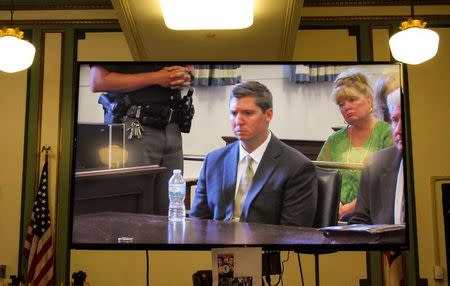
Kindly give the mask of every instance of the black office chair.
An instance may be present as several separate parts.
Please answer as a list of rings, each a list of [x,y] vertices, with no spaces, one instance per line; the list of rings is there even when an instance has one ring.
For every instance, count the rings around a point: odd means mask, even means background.
[[[318,197],[315,221],[314,222],[313,227],[318,228],[336,225],[338,221],[338,215],[340,198],[341,180],[341,173],[336,169],[329,169],[316,166],[318,182]],[[319,280],[319,255],[322,254],[331,253],[334,251],[319,251],[305,252],[300,250],[298,253],[309,254],[313,254],[315,262],[315,284],[316,286],[320,285]]]
[[[318,201],[315,220],[313,226],[317,228],[336,225],[338,220],[338,216],[340,197],[341,176],[339,171],[336,169],[329,169],[316,166],[317,175],[318,181]]]

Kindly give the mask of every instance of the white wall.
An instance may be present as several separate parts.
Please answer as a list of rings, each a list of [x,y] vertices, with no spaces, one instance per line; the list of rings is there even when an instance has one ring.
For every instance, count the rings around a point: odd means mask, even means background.
[[[273,95],[274,114],[270,127],[274,134],[279,138],[286,139],[325,140],[332,132],[331,126],[342,126],[344,123],[337,107],[329,96],[331,89],[331,83],[296,84],[289,82],[288,66],[279,64],[255,64],[241,66],[242,81],[256,80],[261,82],[267,86]],[[226,143],[220,138],[224,136],[233,136],[228,115],[228,96],[233,86],[225,86],[221,87],[195,87],[194,97],[195,113],[192,125],[191,132],[183,135],[183,146],[185,154],[198,155],[204,155],[212,150],[222,146]],[[88,77],[89,67],[81,68],[78,111],[78,122],[103,122],[103,115],[101,107],[97,102],[99,96],[92,93],[89,88]],[[398,66],[388,66],[372,65],[358,67],[366,73],[370,81],[374,83],[381,73],[398,73]],[[201,162],[185,161],[185,177],[197,177],[201,166]]]

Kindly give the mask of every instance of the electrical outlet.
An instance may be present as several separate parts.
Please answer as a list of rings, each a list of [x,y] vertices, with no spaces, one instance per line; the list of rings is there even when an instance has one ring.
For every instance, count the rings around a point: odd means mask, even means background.
[[[434,268],[434,279],[436,280],[440,280],[444,279],[443,275],[444,277],[443,268],[439,265],[435,265]]]

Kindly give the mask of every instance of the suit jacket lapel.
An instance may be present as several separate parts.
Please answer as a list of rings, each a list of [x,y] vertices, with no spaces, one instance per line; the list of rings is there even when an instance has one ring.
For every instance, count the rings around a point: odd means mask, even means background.
[[[396,186],[398,173],[398,169],[401,159],[401,153],[396,150],[398,149],[393,149],[393,153],[390,155],[394,155],[394,164],[392,164],[392,157],[384,159],[385,164],[382,172],[380,175],[380,194],[386,194],[380,197],[385,201],[382,203],[392,207],[386,209],[390,211],[389,212],[388,217],[393,217],[393,215],[395,200]]]
[[[235,190],[236,184],[237,169],[239,154],[239,144],[237,140],[236,143],[231,143],[235,145],[231,147],[228,153],[225,158],[224,163],[223,170],[224,168],[222,185],[223,193],[223,200],[225,208],[225,220],[231,220],[233,215],[234,201]]]
[[[248,192],[243,206],[243,210],[241,216],[241,220],[247,221],[248,214],[249,208],[252,202],[258,194],[262,189],[278,164],[278,158],[281,153],[281,146],[279,140],[272,134],[271,139],[263,156],[255,174],[250,188]]]

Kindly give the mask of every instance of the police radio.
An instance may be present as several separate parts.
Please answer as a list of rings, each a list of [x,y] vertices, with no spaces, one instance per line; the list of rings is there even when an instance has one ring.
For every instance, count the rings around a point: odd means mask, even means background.
[[[180,110],[181,117],[178,123],[179,123],[180,131],[184,133],[188,133],[190,132],[192,120],[194,116],[195,111],[193,103],[193,97],[192,97],[194,90],[191,86],[187,93],[182,99],[181,103]]]

